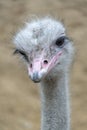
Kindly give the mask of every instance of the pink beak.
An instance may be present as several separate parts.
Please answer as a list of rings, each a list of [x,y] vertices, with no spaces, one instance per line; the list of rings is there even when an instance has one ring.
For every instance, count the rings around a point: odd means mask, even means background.
[[[29,75],[34,82],[40,82],[42,78],[44,78],[48,73],[58,62],[59,56],[63,53],[61,52],[57,53],[49,62],[47,59],[43,59],[43,56],[39,57],[41,58],[34,59],[32,65],[30,66],[28,66],[28,71]]]

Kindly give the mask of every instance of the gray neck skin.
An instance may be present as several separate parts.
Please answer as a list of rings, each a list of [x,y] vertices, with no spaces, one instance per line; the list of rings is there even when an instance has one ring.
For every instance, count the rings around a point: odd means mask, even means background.
[[[70,117],[69,119],[70,114],[69,109],[69,97],[68,92],[67,77],[68,76],[64,75],[60,77],[55,80],[53,79],[46,80],[42,81],[41,86],[41,95],[42,109],[42,113],[41,126],[41,130],[69,130],[70,128],[69,129],[70,121]]]

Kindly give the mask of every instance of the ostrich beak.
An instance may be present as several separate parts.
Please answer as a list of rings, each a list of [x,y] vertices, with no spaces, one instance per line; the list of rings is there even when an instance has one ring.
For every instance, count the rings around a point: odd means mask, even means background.
[[[39,59],[34,59],[34,60],[31,67],[29,65],[28,70],[28,72],[31,79],[36,83],[40,82],[41,80],[44,76],[46,72],[45,67],[46,69],[46,63],[45,62],[49,63],[48,62],[47,60],[42,61],[44,60],[41,58],[37,58]]]
[[[51,70],[58,62],[59,57],[61,56],[62,52],[61,51],[59,52],[55,55],[53,57],[50,61],[46,59],[45,59],[42,57],[35,59],[34,60],[31,66],[28,66],[28,72],[31,79],[35,82],[40,82],[42,78],[43,79],[49,72],[50,70],[51,72]]]

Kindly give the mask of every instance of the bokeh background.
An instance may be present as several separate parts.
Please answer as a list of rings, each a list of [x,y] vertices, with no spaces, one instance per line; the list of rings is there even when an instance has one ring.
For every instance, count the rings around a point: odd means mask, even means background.
[[[14,47],[12,43],[13,36],[15,35],[16,31],[20,29],[23,25],[25,21],[32,17],[32,18],[37,17],[34,15],[40,16],[51,15],[63,21],[67,29],[68,35],[73,39],[76,50],[75,57],[75,61],[73,69],[71,72],[70,92],[71,94],[71,107],[72,111],[71,116],[71,124],[72,130],[87,130],[87,0],[0,0],[0,130],[39,130],[40,128],[40,104],[39,87],[36,86],[38,85],[33,83],[29,79],[27,75],[27,71],[22,62],[16,57],[12,55],[13,49]]]

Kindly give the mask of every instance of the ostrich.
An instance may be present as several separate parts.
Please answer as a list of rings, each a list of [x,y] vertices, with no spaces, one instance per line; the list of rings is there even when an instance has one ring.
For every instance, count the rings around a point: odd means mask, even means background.
[[[61,22],[56,20],[52,18],[49,18],[45,17],[47,18],[43,18],[36,20],[34,20],[29,23],[26,23],[25,27],[17,33],[14,39],[15,48],[14,54],[18,54],[22,56],[26,63],[27,68],[29,77],[36,83],[40,82],[41,100],[42,111],[41,112],[41,130],[70,130],[70,111],[69,100],[68,83],[68,79],[69,75],[68,74],[72,60],[73,54],[73,46],[71,40],[67,37],[65,29]]]

